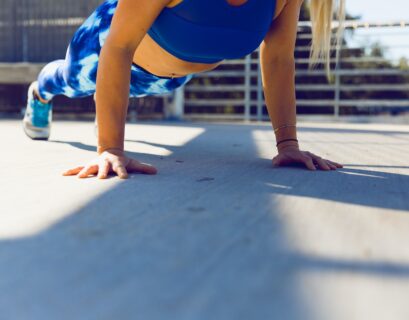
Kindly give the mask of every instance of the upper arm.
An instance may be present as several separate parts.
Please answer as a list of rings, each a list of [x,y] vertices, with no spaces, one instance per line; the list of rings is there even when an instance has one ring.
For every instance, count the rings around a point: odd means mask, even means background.
[[[110,28],[109,34],[106,41],[106,44],[125,49],[134,52],[141,41],[157,17],[161,12],[172,0],[119,0]]]
[[[288,0],[278,17],[273,21],[260,47],[260,52],[264,59],[284,58],[289,57],[293,58],[297,33],[298,22],[302,3],[302,0]]]

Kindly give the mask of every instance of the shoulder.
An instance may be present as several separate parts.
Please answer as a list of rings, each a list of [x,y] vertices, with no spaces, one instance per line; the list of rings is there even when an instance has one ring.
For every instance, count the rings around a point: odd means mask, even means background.
[[[276,2],[276,8],[274,16],[274,20],[275,19],[283,12],[285,8],[290,7],[292,7],[298,9],[301,7],[304,1],[305,0],[275,0]]]

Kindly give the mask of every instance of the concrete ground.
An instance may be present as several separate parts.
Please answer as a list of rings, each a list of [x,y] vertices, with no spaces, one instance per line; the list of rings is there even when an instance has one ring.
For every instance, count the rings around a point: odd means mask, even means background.
[[[366,319],[407,320],[409,314],[409,125],[300,123],[299,137],[302,148],[344,164],[345,168],[329,172],[312,172],[299,167],[271,168],[271,158],[275,155],[274,136],[269,125],[181,123],[128,124],[126,148],[140,160],[154,164],[160,170],[157,176],[134,175],[127,181],[111,178],[105,181],[60,176],[62,171],[93,158],[95,141],[92,122],[55,122],[50,142],[30,141],[23,133],[18,120],[0,120],[1,173],[0,202],[0,320],[89,319],[196,320],[303,319],[341,320]]]

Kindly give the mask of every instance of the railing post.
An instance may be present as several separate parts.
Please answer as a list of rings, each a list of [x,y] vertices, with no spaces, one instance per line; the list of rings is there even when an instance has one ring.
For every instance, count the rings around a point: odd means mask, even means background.
[[[126,121],[130,123],[136,123],[138,120],[138,116],[137,105],[134,103],[136,102],[135,99],[128,98],[128,112]],[[138,102],[140,105],[144,105],[144,98],[142,97],[143,98],[138,98]],[[94,105],[95,103],[95,98],[94,100]]]
[[[21,15],[17,17],[17,21],[21,24],[17,27],[19,27],[19,33],[21,37],[20,42],[21,46],[20,51],[21,49],[21,58],[23,62],[29,62],[29,49],[28,30],[29,26],[28,26],[23,23],[25,20],[34,19],[38,19],[39,15],[34,16],[32,11],[29,9],[30,5],[24,2],[27,2],[25,1],[19,1],[21,2],[17,5],[24,9]]]
[[[261,69],[260,60],[259,55],[260,57],[260,53],[258,50],[257,75],[257,121],[262,121],[263,119],[263,93],[262,82]]]
[[[340,70],[342,66],[341,67],[342,52],[341,52],[343,45],[342,40],[343,42],[344,36],[344,29],[342,29],[340,36],[341,41],[342,42],[337,44],[336,52],[335,67],[335,77],[334,108],[334,116],[337,120],[339,118],[340,112],[341,88],[341,77]],[[338,31],[336,32],[340,32],[339,30],[340,26],[338,26]]]
[[[340,110],[340,82],[341,84],[340,77],[340,73],[338,72],[338,68],[336,68],[335,73],[335,80],[334,105],[334,117],[337,119],[339,116]]]
[[[245,57],[245,72],[244,83],[245,87],[244,98],[244,120],[246,121],[250,121],[250,117],[251,99],[251,54],[250,54]]]
[[[12,62],[16,62],[20,61],[21,57],[20,57],[18,49],[20,46],[21,40],[18,38],[20,35],[18,28],[18,24],[17,9],[18,4],[16,0],[12,1],[11,0],[12,8],[12,13],[11,11],[12,18],[6,22],[11,22],[10,30],[12,35],[13,35],[13,44],[12,42],[13,48],[13,56],[11,60]]]
[[[184,94],[185,96],[184,86],[180,87],[174,91],[173,96],[171,103],[167,104],[167,105],[165,109],[165,118],[175,120],[179,120],[183,119],[184,113]]]

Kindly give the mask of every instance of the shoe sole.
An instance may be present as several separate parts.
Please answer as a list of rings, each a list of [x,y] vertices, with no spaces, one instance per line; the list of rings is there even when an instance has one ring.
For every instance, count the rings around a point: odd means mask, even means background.
[[[31,129],[26,126],[26,123],[23,122],[23,126],[24,132],[27,136],[33,140],[48,140],[50,135],[50,131],[49,129],[45,132],[42,130]]]
[[[23,128],[26,135],[33,140],[48,140],[50,135],[50,127],[49,127],[45,129],[40,129],[31,125],[28,121],[27,123],[23,118]],[[27,101],[30,101],[32,94],[33,96],[33,91],[36,86],[37,81],[31,83],[28,90]]]

